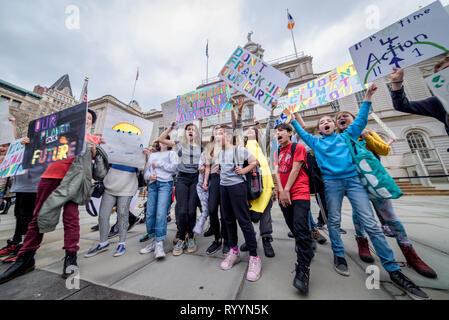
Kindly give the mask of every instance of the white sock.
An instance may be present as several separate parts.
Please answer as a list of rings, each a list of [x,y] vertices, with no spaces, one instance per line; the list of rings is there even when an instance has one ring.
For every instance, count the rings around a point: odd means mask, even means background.
[[[109,244],[109,241],[104,242],[100,243],[99,243],[101,247],[103,247]]]

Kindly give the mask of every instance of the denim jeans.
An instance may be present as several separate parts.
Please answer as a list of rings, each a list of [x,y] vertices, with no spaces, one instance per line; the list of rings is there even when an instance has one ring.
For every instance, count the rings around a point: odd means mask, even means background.
[[[383,220],[383,224],[387,225],[393,233],[396,239],[398,244],[402,246],[412,246],[412,245],[408,238],[404,227],[398,216],[396,214],[393,208],[392,201],[391,199],[386,199],[384,200],[373,200],[372,202],[374,207],[382,218]],[[365,237],[365,231],[358,218],[357,214],[353,211],[353,220],[356,233],[357,237]]]
[[[309,229],[311,230],[317,228],[317,225],[313,218],[312,213],[309,209]]]
[[[147,232],[150,238],[155,236],[155,241],[163,241],[166,239],[167,227],[167,212],[170,205],[173,189],[173,182],[164,182],[156,181],[149,184],[148,189],[148,195],[146,217],[146,222]]]
[[[349,178],[330,180],[325,180],[325,189],[328,211],[328,227],[334,255],[340,257],[344,257],[344,246],[340,236],[341,212],[343,197],[347,196],[351,204],[353,209],[356,213],[360,222],[368,234],[377,254],[380,258],[383,266],[387,272],[395,271],[400,269],[399,265],[395,262],[393,251],[389,246],[383,233],[378,225],[373,213],[367,193],[361,182],[359,176]]]

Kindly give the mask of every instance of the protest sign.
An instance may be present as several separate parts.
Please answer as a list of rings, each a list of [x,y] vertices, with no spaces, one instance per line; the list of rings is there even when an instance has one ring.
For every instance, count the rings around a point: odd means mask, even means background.
[[[265,62],[260,58],[239,46],[235,51],[222,69],[219,74],[219,78],[231,85],[235,89],[242,93],[256,103],[270,111],[272,101],[277,101],[283,92],[289,81],[289,77],[284,74]]]
[[[25,172],[22,167],[22,161],[25,147],[21,143],[22,139],[17,140],[10,145],[3,161],[0,166],[0,178],[4,178],[19,175],[26,173]]]
[[[8,100],[4,100],[0,101],[0,129],[1,127],[0,134],[0,144],[4,144],[13,142],[15,140],[13,132],[12,124],[9,120],[9,107]]]
[[[106,143],[102,146],[108,155],[108,159],[111,164],[116,164],[129,166],[143,169],[145,165],[145,156],[143,152],[143,148],[148,146],[149,141],[152,132],[153,126],[152,122],[136,116],[115,110],[109,109],[107,112],[104,124],[103,137]]]
[[[436,97],[440,100],[449,115],[449,68],[445,69],[425,79],[426,81],[432,91]]]
[[[438,0],[378,32],[349,48],[350,53],[356,69],[361,81],[365,84],[371,82],[376,79],[391,74],[393,67],[404,68],[415,64],[448,51],[449,45],[449,39],[448,35],[449,25],[449,16]]]
[[[82,153],[84,147],[84,143],[86,127],[87,103],[85,102],[56,113],[29,122],[28,135],[30,143],[26,145],[23,158],[23,168],[27,169],[33,167],[45,165],[49,163],[72,158]]]
[[[286,107],[292,112],[296,112],[303,109],[317,107],[331,102],[367,88],[365,85],[361,84],[353,63],[350,62],[302,85],[292,88],[288,90],[287,105]]]
[[[274,123],[275,128],[278,124],[284,123],[288,123],[291,122],[292,118],[292,116],[288,109],[289,108],[285,108],[283,112],[279,115],[278,119],[275,120],[275,125]]]
[[[225,82],[220,82],[220,83],[208,86],[177,97],[177,121],[180,123],[187,122],[214,115],[220,113],[232,110],[233,106],[229,101],[231,95],[229,87]]]

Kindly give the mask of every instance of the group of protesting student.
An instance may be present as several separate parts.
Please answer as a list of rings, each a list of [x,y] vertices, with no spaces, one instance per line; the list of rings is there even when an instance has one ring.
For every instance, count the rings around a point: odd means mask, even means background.
[[[165,256],[164,245],[167,235],[167,216],[175,194],[176,235],[172,251],[173,256],[181,256],[184,252],[193,253],[198,250],[197,238],[202,232],[208,218],[210,227],[204,235],[214,237],[212,244],[206,250],[206,254],[213,254],[221,249],[226,256],[219,266],[223,270],[228,270],[241,261],[241,251],[248,252],[249,262],[246,279],[255,282],[261,277],[263,263],[259,254],[254,222],[258,223],[265,256],[273,259],[271,211],[273,205],[275,182],[277,186],[277,198],[286,223],[294,240],[297,260],[293,286],[304,294],[308,294],[311,262],[314,256],[315,240],[323,244],[326,240],[318,231],[311,215],[310,195],[315,193],[320,206],[320,226],[326,221],[333,253],[333,265],[336,272],[344,276],[350,275],[341,236],[342,201],[345,195],[350,200],[360,259],[368,263],[374,262],[369,249],[367,235],[393,283],[415,299],[428,299],[428,295],[403,274],[385,237],[383,229],[395,238],[409,265],[424,277],[437,278],[435,271],[419,258],[407,236],[403,225],[394,210],[392,199],[370,200],[354,163],[346,138],[366,141],[366,148],[377,156],[389,154],[390,146],[373,131],[365,129],[371,106],[371,98],[378,88],[373,83],[367,91],[357,116],[345,111],[339,112],[335,118],[324,116],[319,119],[316,127],[319,134],[315,136],[305,131],[305,123],[297,112],[294,121],[275,125],[275,102],[264,133],[259,125],[250,126],[244,133],[241,117],[245,105],[242,98],[233,101],[238,115],[233,114],[232,126],[219,124],[213,128],[209,143],[203,147],[201,141],[201,128],[191,123],[182,128],[175,122],[156,139],[150,148],[144,148],[146,160],[143,176],[148,185],[148,197],[146,211],[146,233],[140,241],[149,243],[140,250],[141,254],[153,253],[158,260]],[[26,174],[15,178],[13,190],[17,195],[15,210],[17,221],[16,234],[0,254],[16,252],[13,265],[0,276],[0,284],[34,269],[34,257],[43,237],[42,230],[51,229],[47,220],[40,217],[56,205],[63,210],[65,260],[63,274],[69,276],[68,266],[76,266],[79,237],[79,217],[78,204],[73,197],[60,200],[66,177],[79,157],[66,161],[54,162],[40,172],[31,170]],[[86,137],[89,162],[96,162],[88,177],[103,180],[104,190],[99,211],[99,243],[84,255],[89,258],[107,250],[111,211],[116,207],[119,242],[113,256],[125,254],[130,202],[138,189],[138,168],[108,163],[100,144],[108,142],[88,133]],[[402,88],[403,70],[395,69],[392,75],[392,97],[395,108],[400,111],[435,117],[444,123],[449,135],[449,117],[440,101],[434,97],[421,101],[408,101]],[[270,132],[274,129],[279,147],[272,158],[270,150],[271,139]],[[436,73],[449,66],[449,58],[435,66]],[[89,110],[86,127],[90,127],[96,118],[95,113]],[[243,234],[244,243],[238,246],[238,226]],[[374,211],[380,220],[382,227],[376,221]],[[274,164],[274,173],[270,165],[271,160]],[[202,213],[197,217],[198,207]]]

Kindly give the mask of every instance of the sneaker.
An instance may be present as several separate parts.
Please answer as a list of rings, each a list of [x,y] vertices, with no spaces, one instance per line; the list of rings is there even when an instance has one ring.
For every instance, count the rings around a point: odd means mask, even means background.
[[[340,228],[340,233],[343,234],[347,234],[347,233],[344,229]]]
[[[209,237],[213,235],[214,234],[212,229],[210,226],[209,229],[204,233],[204,237]]]
[[[247,280],[250,281],[256,281],[260,278],[261,272],[261,268],[262,266],[260,257],[249,256],[249,265],[247,275]]]
[[[409,279],[400,271],[398,270],[399,271],[390,272],[389,274],[392,281],[394,285],[401,289],[414,300],[430,300],[427,294],[424,292]]]
[[[122,256],[125,252],[126,249],[124,244],[119,244],[113,256],[115,257]]]
[[[319,222],[317,223],[317,227],[319,230],[323,230],[324,228],[324,224]]]
[[[8,240],[7,242],[7,246],[3,247],[0,251],[0,257],[7,256],[11,255],[16,249],[18,245],[14,244],[13,245],[11,240]]]
[[[270,238],[264,237],[263,239],[262,237],[262,242],[265,256],[271,258],[275,256],[274,250],[271,244],[271,240]]]
[[[229,245],[225,243],[223,245],[222,253],[225,255],[229,253],[230,249]]]
[[[437,276],[436,272],[421,259],[415,251],[413,247],[411,246],[403,246],[399,245],[400,248],[402,252],[405,257],[407,262],[416,272],[425,277],[432,278],[437,278]]]
[[[174,256],[178,256],[182,254],[184,250],[186,245],[186,241],[184,240],[178,240],[178,241],[174,247],[173,250],[173,254]]]
[[[287,234],[289,238],[294,238],[294,234],[292,232],[288,232],[288,234]]]
[[[98,224],[93,226],[92,225],[91,230],[95,232],[95,231],[99,231],[99,225]]]
[[[344,276],[349,276],[349,272],[346,260],[344,258],[336,256],[334,256],[334,263],[335,271],[340,274]]]
[[[70,252],[66,250],[65,259],[64,257],[63,271],[61,276],[66,279],[72,274],[75,273],[76,268],[78,268],[77,259],[77,252]]]
[[[155,258],[157,259],[161,259],[165,257],[166,255],[164,251],[163,244],[163,242],[161,241],[157,241],[155,247]]]
[[[321,245],[325,243],[326,243],[327,239],[319,232],[317,228],[313,228],[315,229],[312,229],[312,235],[313,239]]]
[[[108,250],[109,244],[109,243],[102,247],[99,243],[96,247],[90,249],[84,256],[86,258],[92,257],[98,254],[107,250]]]
[[[207,255],[211,255],[217,252],[222,246],[222,242],[217,240],[215,240],[207,249],[206,251]]]
[[[362,237],[356,237],[356,239],[358,247],[359,256],[361,260],[367,263],[373,263],[374,261],[374,259],[371,254],[369,248],[367,239]]]
[[[382,225],[382,230],[385,236],[388,237],[395,238],[395,235],[392,231],[388,225]]]
[[[142,249],[140,250],[140,254],[145,254],[150,253],[154,251],[155,251],[155,247],[156,247],[155,241],[152,241],[152,242]]]
[[[139,242],[145,242],[149,240],[150,240],[150,236],[146,233],[139,239]]]
[[[17,259],[17,254],[13,254],[4,259],[3,260],[2,262],[5,263],[12,263],[16,261]]]
[[[173,245],[176,245],[180,239],[179,232],[179,231],[178,229],[173,240]]]
[[[306,266],[301,266],[297,264],[296,265],[296,273],[295,277],[293,281],[293,286],[300,291],[300,292],[304,294],[308,294],[309,284],[310,272],[310,268]]]
[[[17,277],[29,272],[33,271],[35,268],[35,258],[34,260],[35,251],[29,251],[24,253],[19,256],[14,264],[8,268],[5,272],[0,275],[0,284],[7,282]]]
[[[224,270],[228,270],[232,268],[232,266],[240,262],[240,258],[239,251],[237,250],[231,249],[227,254],[225,259],[220,265],[221,269]]]
[[[193,253],[197,251],[197,245],[196,240],[193,236],[193,238],[189,238],[188,242],[187,251],[189,253]]]

